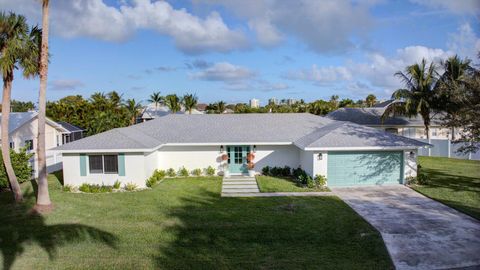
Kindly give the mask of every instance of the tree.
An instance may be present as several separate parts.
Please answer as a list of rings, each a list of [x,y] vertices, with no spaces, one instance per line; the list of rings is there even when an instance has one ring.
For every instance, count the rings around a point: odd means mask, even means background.
[[[165,103],[166,105],[170,110],[173,115],[181,110],[181,101],[179,97],[175,94],[170,94],[165,97]]]
[[[377,100],[376,96],[372,94],[370,94],[366,97],[365,101],[368,107],[372,107],[376,104]]]
[[[133,125],[136,123],[136,120],[140,110],[142,107],[142,105],[141,104],[136,102],[135,99],[127,99],[125,105],[125,107],[128,111],[130,115],[130,124]]]
[[[345,98],[347,99],[343,99],[339,102],[338,106],[342,108],[343,107],[355,107],[355,102],[351,99]]]
[[[226,110],[226,103],[223,101],[218,101],[216,104],[217,113],[221,114],[225,112],[224,111]]]
[[[2,115],[1,118],[1,140],[3,161],[14,196],[16,202],[23,201],[23,196],[12,166],[10,157],[9,136],[9,120],[12,83],[14,79],[14,69],[18,67],[22,68],[24,77],[29,78],[38,75],[39,57],[41,34],[41,30],[36,27],[29,29],[24,16],[13,14],[0,13],[0,68],[2,73],[3,83]]]
[[[149,100],[148,98],[148,102],[154,103],[155,105],[155,110],[159,109],[158,108],[158,105],[161,104],[164,99],[160,92],[153,92],[155,93],[151,94]]]
[[[19,101],[15,100],[11,100],[11,112],[27,112],[35,109],[35,107],[34,103],[30,101],[26,102]]]
[[[316,100],[308,105],[308,112],[318,115],[325,115],[334,110],[335,110],[332,103],[322,100]]]
[[[45,124],[46,126],[46,93],[48,70],[48,54],[49,16],[49,0],[42,0],[42,33],[41,37],[40,60],[39,68],[40,82],[38,110],[38,129],[37,146],[38,168],[38,184],[36,208],[39,210],[47,208],[47,209],[51,206],[51,202],[49,194],[47,174],[46,155]]]
[[[184,109],[190,113],[188,114],[191,114],[193,109],[195,108],[198,102],[198,99],[196,95],[192,94],[185,94],[183,97],[182,101],[183,105],[186,108]]]
[[[447,113],[450,123],[455,122],[455,119],[461,108],[464,104],[465,93],[468,81],[472,74],[471,60],[467,59],[463,60],[456,55],[449,58],[445,61],[442,61],[442,65],[445,71],[440,77],[435,87],[438,97],[438,102],[435,103],[437,108]],[[455,140],[455,126],[450,126],[451,130],[451,136],[452,140]]]
[[[339,96],[337,95],[332,95],[330,99],[330,102],[335,106],[333,107],[338,108],[339,104],[338,105]]]
[[[405,73],[400,71],[396,72],[395,76],[399,77],[404,83],[406,88],[397,90],[392,94],[392,98],[396,100],[388,105],[382,116],[382,120],[391,115],[399,115],[411,117],[414,117],[420,114],[423,120],[425,131],[427,138],[430,138],[429,128],[431,120],[433,109],[435,105],[435,94],[434,87],[437,80],[437,73],[435,64],[430,62],[429,66],[424,58],[420,64],[414,64],[407,67]]]

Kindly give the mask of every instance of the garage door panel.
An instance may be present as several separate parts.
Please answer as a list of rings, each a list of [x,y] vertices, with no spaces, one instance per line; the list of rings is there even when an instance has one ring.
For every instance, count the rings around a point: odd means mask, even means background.
[[[403,156],[402,152],[397,151],[395,152],[329,152],[328,159],[328,174],[327,178],[329,186],[345,186],[368,185],[391,184],[397,184],[402,182],[402,178]]]

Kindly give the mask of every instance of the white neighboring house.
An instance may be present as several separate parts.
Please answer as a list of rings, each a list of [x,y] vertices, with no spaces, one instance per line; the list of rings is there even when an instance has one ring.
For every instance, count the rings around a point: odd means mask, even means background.
[[[172,113],[168,107],[159,103],[157,107],[153,102],[145,107],[141,113],[138,121],[136,122],[143,122],[151,120],[160,117],[166,116],[172,114]],[[189,112],[185,110],[183,106],[181,106],[181,110],[175,114],[189,114]],[[206,112],[198,110],[195,108],[196,109],[192,109],[192,113],[190,114],[203,114]]]
[[[408,176],[416,176],[416,161],[418,148],[430,146],[418,141],[371,128],[347,122],[336,121],[306,113],[297,114],[236,114],[170,115],[146,122],[123,128],[118,128],[57,147],[55,150],[62,154],[64,179],[64,184],[78,186],[84,183],[112,185],[117,179],[124,184],[132,182],[141,187],[145,187],[145,180],[150,177],[155,169],[166,170],[170,168],[177,170],[184,167],[190,171],[197,168],[204,169],[211,166],[222,174],[227,173],[231,175],[251,173],[247,168],[247,154],[253,151],[255,167],[253,173],[260,173],[265,166],[288,166],[292,168],[300,167],[312,176],[319,175],[327,176],[329,186],[344,186],[398,184],[403,184]]]
[[[18,152],[20,148],[28,146],[28,151],[36,155],[30,160],[33,170],[34,168],[34,176],[37,177],[38,165],[36,154],[38,125],[38,112],[10,112],[9,129],[10,147]],[[77,127],[64,122],[55,122],[52,120],[47,118],[45,132],[47,154],[47,171],[50,172],[61,170],[61,156],[49,150],[53,148],[75,140],[81,139],[83,136],[83,130]]]

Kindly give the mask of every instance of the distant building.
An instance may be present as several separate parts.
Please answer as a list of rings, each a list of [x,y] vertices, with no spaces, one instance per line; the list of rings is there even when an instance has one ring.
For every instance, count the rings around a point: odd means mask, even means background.
[[[278,99],[274,98],[270,98],[268,102],[268,104],[278,105],[279,103]]]
[[[137,120],[137,123],[148,121],[157,118],[165,116],[172,114],[172,113],[168,107],[164,105],[160,105],[156,106],[153,102],[144,108],[139,117]],[[176,112],[176,114],[190,114],[182,105],[180,111]],[[193,108],[191,114],[203,114],[206,112]]]
[[[298,101],[295,99],[288,99],[287,101],[287,105],[292,105],[297,103]]]
[[[206,110],[206,109],[208,105],[209,104],[203,103],[198,103],[196,107],[196,111],[197,110],[201,112],[207,111]]]
[[[260,106],[260,100],[253,98],[255,99],[251,99],[250,102],[250,107],[255,108],[259,108]]]

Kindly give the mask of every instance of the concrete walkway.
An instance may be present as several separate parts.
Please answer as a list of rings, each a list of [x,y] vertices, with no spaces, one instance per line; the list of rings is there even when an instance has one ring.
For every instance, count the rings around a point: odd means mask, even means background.
[[[243,176],[231,176],[229,177],[224,177],[222,184],[222,196],[229,195],[234,196],[236,195],[260,193],[255,177]]]
[[[382,186],[347,188],[332,188],[333,192],[341,198],[378,230],[381,234],[392,259],[397,269],[448,269],[457,268],[480,269],[480,225],[479,221],[418,193],[405,186],[397,185],[395,186]]]

